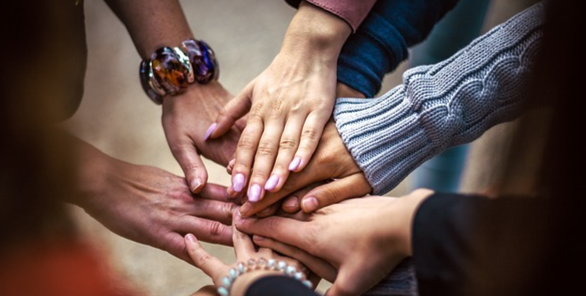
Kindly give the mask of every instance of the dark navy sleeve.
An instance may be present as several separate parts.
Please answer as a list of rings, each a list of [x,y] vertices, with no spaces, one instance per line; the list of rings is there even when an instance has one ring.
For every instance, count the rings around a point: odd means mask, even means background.
[[[408,48],[424,40],[431,31],[436,23],[450,10],[457,4],[458,0],[378,0],[370,13],[360,26],[355,34],[351,35],[344,46],[338,61],[338,81],[348,85],[368,97],[374,97],[380,90],[382,81],[385,75],[394,70],[400,63],[408,58]]]

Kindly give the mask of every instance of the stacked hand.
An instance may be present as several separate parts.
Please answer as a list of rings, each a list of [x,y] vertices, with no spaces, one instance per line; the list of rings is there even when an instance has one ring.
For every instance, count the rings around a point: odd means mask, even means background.
[[[301,213],[263,218],[238,219],[235,223],[239,231],[254,234],[253,240],[258,246],[272,249],[286,255],[296,258],[306,265],[305,257],[313,255],[324,260],[337,269],[337,275],[333,278],[323,277],[333,283],[327,295],[358,295],[364,292],[384,278],[390,271],[406,257],[411,255],[411,228],[415,212],[419,204],[433,193],[422,189],[400,198],[382,197],[375,196],[350,199],[323,208],[312,214]]]
[[[78,140],[78,145],[81,156],[80,163],[78,188],[80,194],[76,195],[76,200],[68,201],[79,206],[110,230],[128,239],[162,249],[190,263],[191,259],[186,252],[183,237],[186,233],[194,233],[202,240],[231,246],[231,214],[235,207],[234,203],[221,201],[226,199],[225,188],[211,183],[197,196],[191,193],[184,178],[154,167],[130,164],[110,157],[84,142]]]
[[[205,85],[194,85],[189,87],[185,93],[177,96],[166,98],[163,103],[163,113],[162,120],[165,134],[171,150],[181,167],[192,192],[196,193],[200,192],[206,183],[208,178],[207,171],[200,156],[200,153],[207,158],[223,166],[227,165],[234,155],[239,138],[245,123],[244,119],[234,122],[233,126],[227,129],[223,137],[205,141],[206,137],[205,133],[206,129],[213,121],[216,115],[222,110],[224,105],[233,97],[218,81],[213,81]]]

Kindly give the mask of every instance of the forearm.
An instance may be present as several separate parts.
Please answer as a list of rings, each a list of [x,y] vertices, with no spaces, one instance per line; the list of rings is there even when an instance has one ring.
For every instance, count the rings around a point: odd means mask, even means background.
[[[331,64],[335,64],[340,52],[341,48],[351,32],[350,26],[344,21],[338,17],[322,9],[308,3],[302,2],[297,12],[293,18],[289,26],[285,35],[282,47],[281,52],[300,59],[318,59],[319,63]]]
[[[180,4],[177,0],[160,1],[154,0],[106,0],[106,2],[126,27],[142,59],[148,58],[157,49],[164,46],[178,46],[186,39],[193,38],[193,34],[186,19]]]
[[[75,182],[75,194],[63,201],[85,208],[92,198],[100,197],[100,191],[107,186],[106,179],[112,172],[116,171],[111,168],[119,161],[107,155],[90,144],[78,138],[71,135],[66,135],[74,153],[73,157],[75,166],[76,177]]]
[[[408,48],[424,40],[429,34],[436,23],[450,10],[457,4],[457,0],[443,0],[439,1],[429,0],[418,1],[404,0],[378,0],[359,28],[357,32],[349,37],[341,52],[338,63],[338,81],[342,82],[359,91],[368,97],[373,97],[380,90],[382,81],[385,75],[394,70],[400,63],[408,58]]]
[[[414,169],[426,160],[452,146],[472,141],[493,125],[513,119],[521,112],[523,85],[528,81],[534,58],[540,46],[542,37],[542,5],[536,5],[513,18],[508,22],[484,35],[446,61],[430,66],[417,67],[407,71],[403,76],[404,84],[398,86],[376,100],[338,99],[334,114],[337,127],[345,143],[377,194],[382,194],[391,190]]]

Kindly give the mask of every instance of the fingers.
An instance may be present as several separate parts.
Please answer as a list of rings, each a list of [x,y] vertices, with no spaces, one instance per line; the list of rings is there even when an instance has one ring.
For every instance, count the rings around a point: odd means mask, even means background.
[[[325,126],[331,114],[324,112],[317,112],[317,111],[309,114],[306,119],[302,131],[298,149],[294,157],[289,166],[289,171],[299,172],[306,166],[317,147]]]
[[[314,256],[296,247],[282,243],[273,239],[266,237],[255,235],[253,237],[253,241],[259,246],[271,249],[301,262],[314,273],[318,275],[318,276],[331,282],[335,280],[338,271],[331,265],[325,261]]]
[[[258,202],[264,196],[265,184],[272,169],[278,149],[278,142],[283,131],[283,120],[274,118],[276,119],[268,121],[265,126],[260,140],[254,156],[254,164],[252,168],[248,190],[248,200],[251,202]],[[274,188],[279,181],[279,176],[273,175],[267,184]],[[240,152],[246,153],[254,153],[254,149],[253,149],[247,151],[245,150]],[[243,155],[238,151],[237,156],[236,167],[238,164],[239,158],[237,157]],[[249,159],[250,155],[246,155],[243,159]]]
[[[365,178],[363,174],[354,174],[317,187],[313,189],[301,197],[300,205],[303,211],[307,213],[313,212],[324,207],[350,198],[361,197],[371,192],[371,188],[368,182]]]
[[[194,235],[189,233],[190,234],[185,235],[185,243],[187,251],[194,265],[199,268],[207,275],[213,279],[216,284],[221,276],[227,268],[227,266],[217,258],[212,256],[206,251],[203,248],[197,239]]]
[[[233,222],[238,229],[243,232],[262,236],[274,239],[281,242],[306,250],[311,250],[312,247],[310,242],[314,240],[311,236],[313,235],[309,223],[298,221],[294,219],[275,216],[260,219],[252,218],[245,219],[240,216],[235,215],[236,217]]]
[[[181,218],[176,229],[177,232],[182,233],[192,233],[202,241],[229,246],[232,245],[232,229],[231,225],[227,225],[217,221],[191,216],[186,216]]]
[[[305,118],[298,116],[291,116],[286,123],[282,135],[279,136],[280,140],[274,166],[271,172],[266,172],[271,175],[263,188],[268,191],[278,191],[285,182],[290,172],[289,167],[296,151],[299,143],[301,132]],[[255,163],[255,173],[257,169]]]
[[[251,107],[251,102],[252,88],[253,84],[249,84],[243,91],[243,92],[228,102],[220,112],[217,117],[215,122],[209,127],[204,136],[204,140],[217,138],[227,133],[236,122],[242,117],[248,113]]]
[[[256,252],[255,247],[249,235],[240,231],[236,227],[233,221],[232,226],[232,237],[234,248],[235,253],[237,260],[244,262],[246,261],[241,258],[250,258]],[[234,219],[233,217],[234,221],[239,214],[236,212],[233,213]]]
[[[184,143],[176,144],[169,141],[171,151],[174,156],[180,165],[184,173],[190,189],[194,193],[199,193],[206,184],[208,176],[205,166],[193,143]]]
[[[234,193],[241,193],[247,183],[256,150],[257,147],[264,128],[262,120],[258,115],[249,117],[247,125],[243,131],[239,140],[237,147],[234,165],[232,169],[232,183],[231,188]]]
[[[225,202],[230,202],[232,198],[229,195],[226,190],[226,187],[221,185],[209,183],[207,185],[203,187],[201,191],[199,192],[198,197],[205,199],[220,201]]]

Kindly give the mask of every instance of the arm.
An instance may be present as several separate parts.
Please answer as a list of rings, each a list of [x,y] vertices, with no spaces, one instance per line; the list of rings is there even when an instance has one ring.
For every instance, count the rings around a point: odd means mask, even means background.
[[[202,240],[231,246],[231,213],[235,206],[231,203],[208,199],[226,195],[222,187],[209,184],[199,197],[194,197],[183,178],[154,167],[135,165],[112,158],[85,142],[73,137],[69,137],[69,142],[75,150],[78,156],[75,160],[77,167],[76,191],[71,200],[65,201],[81,207],[89,214],[113,232],[128,239],[164,250],[187,262],[192,263],[186,251],[182,235],[189,231],[194,233]]]
[[[338,81],[358,91],[368,97],[374,97],[380,89],[382,80],[386,74],[394,70],[400,63],[408,58],[408,49],[425,39],[439,20],[451,9],[457,4],[458,0],[421,0],[417,1],[405,0],[378,0],[355,34],[349,37],[342,50],[338,62],[337,77]]]
[[[242,120],[226,131],[226,136],[221,139],[205,142],[204,138],[206,129],[212,122],[215,116],[233,96],[216,81],[212,81],[204,85],[195,83],[189,86],[184,93],[173,96],[166,96],[162,105],[163,110],[162,121],[168,144],[174,156],[181,166],[192,192],[200,192],[207,181],[208,175],[199,153],[216,162],[225,166],[233,156],[243,125]],[[106,0],[109,5],[126,27],[142,59],[149,58],[154,51],[163,46],[180,46],[182,41],[194,37],[179,2],[175,0],[163,1],[123,0]],[[205,110],[205,112],[195,114],[194,110]],[[137,60],[137,71],[139,63]],[[149,100],[145,97],[145,102]]]
[[[527,80],[542,39],[543,6],[539,4],[526,10],[479,38],[447,60],[436,65],[417,67],[406,71],[403,78],[404,84],[396,87],[376,100],[339,99],[336,105],[334,116],[338,129],[345,143],[377,194],[383,194],[391,190],[414,169],[426,160],[452,146],[472,141],[495,124],[514,119],[521,111],[522,103],[520,95]]]

